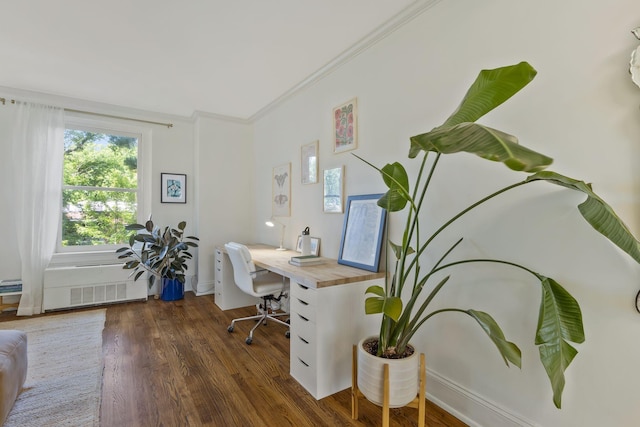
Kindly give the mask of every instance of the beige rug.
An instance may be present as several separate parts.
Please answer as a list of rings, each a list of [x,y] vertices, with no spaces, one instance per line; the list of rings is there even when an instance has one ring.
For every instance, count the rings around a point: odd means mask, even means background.
[[[51,426],[98,427],[101,396],[103,366],[102,345],[102,331],[104,327],[106,310],[98,309],[88,311],[58,314],[31,319],[27,318],[19,320],[0,323],[0,329],[18,329],[26,332],[28,341],[28,371],[25,387],[17,399],[3,427],[40,427]]]

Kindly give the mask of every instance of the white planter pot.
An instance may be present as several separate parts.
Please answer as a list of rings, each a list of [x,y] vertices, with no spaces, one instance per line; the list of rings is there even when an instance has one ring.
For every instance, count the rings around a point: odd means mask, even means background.
[[[401,359],[389,359],[377,357],[364,350],[362,344],[373,337],[363,338],[358,344],[357,363],[357,384],[359,389],[368,400],[379,406],[383,406],[383,387],[384,379],[383,374],[384,364],[389,364],[389,408],[404,407],[417,396],[419,384],[419,356],[417,350],[409,357]]]

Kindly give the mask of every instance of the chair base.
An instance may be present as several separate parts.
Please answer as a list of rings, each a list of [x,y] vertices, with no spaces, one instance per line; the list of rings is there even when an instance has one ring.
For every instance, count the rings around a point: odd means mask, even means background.
[[[264,311],[256,315],[235,319],[231,323],[227,329],[229,333],[233,333],[236,322],[247,320],[256,320],[256,323],[250,331],[248,336],[245,340],[246,345],[250,345],[253,340],[253,332],[262,324],[267,325],[267,319],[283,325],[289,327],[288,323],[279,319],[280,316],[289,316],[289,313],[269,313],[267,301],[274,298],[263,297],[264,304],[262,305]],[[286,338],[290,338],[290,332],[288,329],[285,333]]]

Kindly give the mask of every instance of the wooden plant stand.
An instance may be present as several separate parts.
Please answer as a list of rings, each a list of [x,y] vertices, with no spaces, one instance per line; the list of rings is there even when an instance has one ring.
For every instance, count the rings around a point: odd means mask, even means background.
[[[420,376],[419,381],[418,396],[405,406],[418,409],[418,427],[424,427],[425,423],[425,404],[426,395],[425,391],[426,385],[426,377],[425,356],[423,352],[420,355],[420,365],[419,370]],[[351,391],[352,409],[352,420],[358,420],[358,400],[360,396],[363,396],[357,385],[357,345],[354,345],[352,355],[352,387]],[[383,374],[384,381],[383,388],[382,427],[389,427],[389,365],[385,363]]]

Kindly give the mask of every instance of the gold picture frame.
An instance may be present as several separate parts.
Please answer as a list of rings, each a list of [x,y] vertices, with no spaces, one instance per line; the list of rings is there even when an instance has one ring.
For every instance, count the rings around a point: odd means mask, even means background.
[[[348,101],[334,108],[332,116],[333,120],[333,150],[335,154],[355,149],[358,145],[358,125],[357,102],[357,98],[354,97]]]

